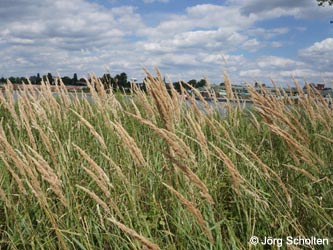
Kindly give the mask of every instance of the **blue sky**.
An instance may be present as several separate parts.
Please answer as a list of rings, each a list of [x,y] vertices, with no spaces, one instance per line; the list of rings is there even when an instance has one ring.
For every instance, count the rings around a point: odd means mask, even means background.
[[[223,1],[175,0],[45,0],[0,0],[0,76],[28,76],[48,73],[72,76],[74,72],[81,76],[87,76],[91,71],[99,75],[109,71],[113,75],[123,72],[127,73],[129,78],[134,77],[140,80],[144,77],[143,66],[151,70],[156,66],[173,81],[208,78],[213,84],[223,82],[223,72],[227,72],[233,83],[252,83],[257,80],[268,84],[272,78],[277,84],[284,86],[291,84],[294,78],[301,81],[333,83],[333,24],[329,24],[333,17],[333,7],[319,7],[315,0],[227,0]]]

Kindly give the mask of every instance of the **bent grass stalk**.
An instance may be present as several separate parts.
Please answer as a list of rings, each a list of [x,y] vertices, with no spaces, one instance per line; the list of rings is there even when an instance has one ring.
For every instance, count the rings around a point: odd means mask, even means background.
[[[165,187],[169,189],[174,195],[176,195],[180,202],[187,207],[188,211],[197,219],[198,223],[199,224],[211,243],[214,244],[214,238],[210,230],[207,228],[206,223],[201,213],[193,204],[177,191],[172,187],[166,184],[167,183],[162,183]]]
[[[248,87],[254,105],[244,110],[240,97],[233,93],[230,80],[224,75],[229,98],[221,114],[208,101],[197,91],[193,89],[195,96],[190,96],[182,86],[179,95],[174,88],[167,89],[161,73],[157,72],[156,78],[146,70],[148,93],[133,85],[132,94],[125,97],[119,93],[107,92],[100,79],[94,76],[87,80],[92,100],[80,99],[79,95],[71,96],[59,78],[52,88],[47,80],[37,89],[30,84],[24,85],[18,92],[20,96],[16,101],[13,94],[13,86],[9,83],[0,94],[0,170],[1,174],[0,207],[0,248],[26,249],[30,247],[50,249],[98,248],[133,249],[139,246],[129,238],[135,238],[145,249],[221,249],[245,249],[251,233],[260,236],[264,232],[283,237],[287,235],[315,235],[328,238],[333,227],[331,212],[333,206],[332,185],[333,138],[332,129],[333,113],[328,100],[321,97],[307,85],[308,96],[297,81],[298,103],[275,85],[276,96],[261,85],[259,93],[254,87]],[[182,205],[189,211],[190,220],[184,220]],[[110,222],[120,229],[111,231]],[[198,230],[193,230],[193,220],[198,224]],[[171,163],[174,171],[167,166]]]
[[[150,250],[160,250],[161,248],[156,244],[152,242],[138,233],[134,230],[119,222],[113,218],[107,218],[110,222],[114,224],[120,229],[124,232],[136,239],[144,245]]]

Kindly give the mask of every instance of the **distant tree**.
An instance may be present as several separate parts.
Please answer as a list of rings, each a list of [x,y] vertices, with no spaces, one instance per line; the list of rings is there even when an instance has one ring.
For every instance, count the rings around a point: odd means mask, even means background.
[[[7,79],[12,83],[16,83],[16,78],[12,76]]]
[[[333,5],[333,0],[317,0],[318,5],[321,6],[325,6],[325,4],[332,5]]]
[[[51,73],[48,73],[47,76],[47,78],[50,84],[54,83],[53,82],[53,78]]]
[[[74,73],[72,81],[72,84],[76,85],[78,81],[78,78],[76,73]]]
[[[128,82],[127,78],[127,74],[123,72],[124,73],[119,74],[121,75],[117,74],[115,77],[115,81],[117,85],[121,88],[129,88],[130,86],[130,82]]]
[[[41,78],[39,73],[37,73],[36,85],[37,84],[41,84]]]
[[[5,83],[6,81],[7,80],[3,77],[1,77],[0,80],[1,83]]]
[[[29,80],[31,84],[36,84],[37,78],[36,76],[31,76],[30,75]]]
[[[188,80],[188,84],[194,87],[197,85],[197,80],[193,79],[189,81]]]
[[[21,83],[26,84],[28,83],[28,81],[26,77],[20,77],[18,81],[18,83],[23,84]]]
[[[101,81],[104,86],[104,87],[106,90],[113,89],[117,89],[117,87],[116,80],[112,77],[110,73],[108,73],[104,74],[101,78]],[[120,77],[118,74],[118,81]]]
[[[198,88],[203,87],[207,85],[207,83],[205,79],[202,79],[198,82],[197,83],[195,87]]]
[[[189,84],[184,81],[176,81],[178,82],[173,82],[173,85],[176,91],[181,92],[181,87],[185,89],[189,89],[190,88],[186,85]]]
[[[72,83],[72,79],[70,77],[66,76],[64,77],[61,78],[61,79],[65,86],[66,85],[71,85]]]

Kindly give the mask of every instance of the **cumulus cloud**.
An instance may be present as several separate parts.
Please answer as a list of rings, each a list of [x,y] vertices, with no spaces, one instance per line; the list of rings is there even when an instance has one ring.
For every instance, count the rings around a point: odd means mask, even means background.
[[[229,0],[230,4],[239,6],[242,14],[249,16],[253,16],[260,20],[265,19],[281,17],[286,16],[292,16],[296,18],[310,18],[327,17],[331,15],[332,11],[330,8],[325,8],[319,7],[315,1],[293,0],[294,1],[286,0],[273,1],[261,0]]]
[[[0,32],[0,55],[6,57],[7,61],[1,63],[3,67],[7,69],[7,74],[20,74],[20,71],[27,72],[33,64],[40,71],[65,69],[64,74],[77,68],[87,72],[94,69],[94,64],[102,65],[107,62],[107,58],[103,58],[103,53],[110,54],[111,51],[117,50],[121,51],[130,49],[133,45],[123,47],[123,42],[130,36],[135,35],[138,28],[144,27],[141,17],[132,6],[125,6],[109,9],[104,8],[100,5],[82,0],[74,0],[70,1],[64,0],[37,0],[32,2],[23,0],[13,1],[4,0],[1,2],[0,13],[2,17],[0,22],[4,28]],[[19,59],[24,57],[25,61]],[[84,50],[85,54],[80,53]]]
[[[307,48],[303,49],[299,51],[299,54],[302,59],[306,61],[310,64],[315,68],[321,71],[332,71],[333,67],[333,38],[328,38],[318,42],[314,43],[314,44]]]
[[[111,73],[123,71],[139,79],[142,75],[142,66],[159,66],[161,70],[178,80],[182,77],[186,79],[208,76],[212,82],[223,82],[223,70],[227,71],[236,83],[248,79],[266,80],[270,77],[283,80],[291,75],[304,73],[312,77],[328,76],[332,68],[332,38],[324,38],[320,41],[300,50],[296,56],[271,55],[269,49],[284,52],[287,48],[288,37],[309,31],[305,25],[295,27],[260,25],[262,22],[282,16],[292,16],[298,18],[306,18],[320,15],[327,16],[329,8],[319,8],[309,1],[299,1],[230,0],[225,4],[206,3],[193,5],[175,12],[162,13],[161,8],[154,18],[154,24],[150,23],[145,12],[148,3],[169,2],[168,0],[116,1],[109,0],[103,7],[102,1],[76,0],[15,0],[2,0],[0,7],[0,59],[1,74],[10,75],[24,75],[59,71],[63,75],[76,73],[83,75],[89,72],[104,73],[104,68],[110,69]]]

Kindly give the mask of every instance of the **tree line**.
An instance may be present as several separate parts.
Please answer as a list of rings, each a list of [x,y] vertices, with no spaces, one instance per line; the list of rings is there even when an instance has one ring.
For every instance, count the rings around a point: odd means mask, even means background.
[[[112,77],[110,73],[106,73],[101,77],[99,78],[106,89],[121,90],[129,90],[133,82],[138,85],[141,89],[146,90],[145,83],[145,79],[140,83],[128,81],[127,73],[123,72]],[[26,84],[30,83],[34,85],[39,85],[43,82],[47,82],[51,84],[51,85],[55,84],[55,79],[58,77],[55,77],[50,73],[41,76],[38,72],[37,74],[29,77],[30,78],[22,77],[14,77],[12,76],[7,78],[1,77],[0,79],[0,83],[6,83],[8,79],[12,84]],[[177,91],[180,91],[182,87],[186,89],[188,88],[188,84],[195,88],[203,87],[207,85],[206,79],[196,80],[197,79],[192,79],[188,81],[178,81],[172,83],[174,87]],[[86,79],[82,78],[78,79],[77,73],[74,73],[72,77],[65,76],[61,78],[62,82],[67,86],[86,86]],[[170,84],[164,80],[167,87],[170,87]]]
[[[29,78],[25,77],[14,77],[12,76],[7,78],[1,77],[0,79],[0,83],[6,83],[8,79],[11,83],[16,84],[26,84],[30,83],[34,85],[39,85],[43,82],[41,81],[48,82],[53,85],[55,81],[55,79],[51,73],[46,73],[48,74],[41,76],[38,72],[37,75],[30,76]],[[80,79],[79,80],[76,73],[75,72],[72,78],[71,78],[67,76],[63,77],[61,77],[62,80],[65,85],[81,85],[86,81],[82,78]]]

